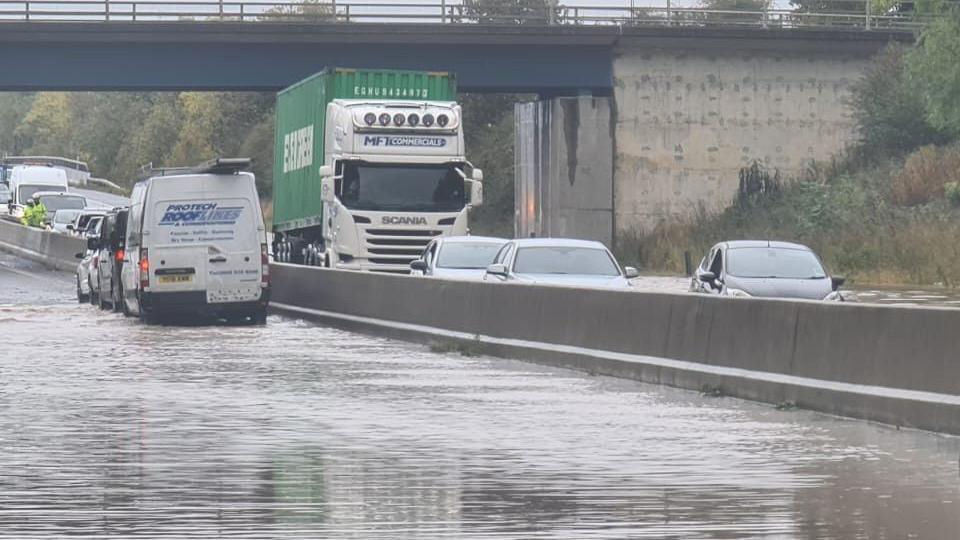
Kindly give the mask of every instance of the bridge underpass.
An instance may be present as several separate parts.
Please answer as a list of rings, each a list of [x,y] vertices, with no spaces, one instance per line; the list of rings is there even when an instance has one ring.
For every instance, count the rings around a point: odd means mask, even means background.
[[[873,54],[892,41],[912,41],[911,28],[858,29],[598,25],[498,25],[409,23],[197,22],[8,22],[0,23],[0,39],[5,51],[5,74],[0,83],[1,90],[277,90],[328,66],[440,70],[456,72],[460,89],[467,92],[518,92],[538,94],[544,104],[518,109],[516,150],[518,233],[589,238],[612,244],[616,238],[648,231],[660,223],[727,206],[737,188],[739,170],[755,161],[790,178],[819,160],[829,160],[856,137],[848,106],[849,90]]]

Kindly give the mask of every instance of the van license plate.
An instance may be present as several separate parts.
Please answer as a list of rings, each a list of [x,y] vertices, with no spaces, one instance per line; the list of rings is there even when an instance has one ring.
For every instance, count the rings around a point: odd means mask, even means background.
[[[179,283],[192,282],[193,276],[189,274],[182,274],[180,275],[172,275],[158,276],[158,283]]]

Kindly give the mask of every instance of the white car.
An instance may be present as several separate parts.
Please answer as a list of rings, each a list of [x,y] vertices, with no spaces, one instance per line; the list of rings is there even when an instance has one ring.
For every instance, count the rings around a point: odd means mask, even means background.
[[[73,234],[74,223],[79,216],[83,211],[79,209],[61,209],[54,212],[53,217],[50,223],[50,227],[53,231],[65,234]]]
[[[139,316],[145,322],[150,322],[159,315],[208,315],[230,319],[249,319],[256,323],[264,323],[269,299],[269,264],[265,228],[253,174],[245,171],[250,165],[250,159],[221,159],[193,168],[155,170],[151,176],[137,183],[133,190],[126,230],[125,255],[121,272],[124,314]]]
[[[93,284],[97,279],[96,270],[98,263],[98,250],[96,244],[102,221],[102,216],[95,216],[90,220],[86,229],[80,232],[82,236],[87,238],[87,246],[84,252],[75,255],[80,261],[76,269],[76,292],[78,302],[85,302],[96,303],[95,290]]]
[[[488,266],[483,281],[558,285],[562,286],[596,288],[630,288],[629,279],[639,276],[637,270],[632,267],[621,268],[612,253],[600,242],[569,239],[544,238],[540,239],[522,239],[509,241],[501,248],[492,264]]]
[[[508,240],[500,238],[479,236],[441,236],[430,242],[425,248],[421,258],[410,263],[411,274],[446,279],[478,281],[482,280],[487,268],[493,261],[499,250]]]
[[[87,206],[87,201],[85,197],[78,195],[64,192],[44,191],[35,192],[32,198],[32,202],[43,204],[46,210],[46,219],[48,224],[52,223],[55,213],[60,210],[70,209],[71,210],[84,210]]]

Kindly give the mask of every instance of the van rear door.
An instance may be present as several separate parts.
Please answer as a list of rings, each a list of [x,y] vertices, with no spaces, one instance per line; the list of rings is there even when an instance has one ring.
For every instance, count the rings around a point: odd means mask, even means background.
[[[152,291],[206,291],[206,302],[213,303],[257,300],[260,296],[260,241],[258,237],[258,210],[250,199],[242,197],[204,197],[178,200],[167,200],[156,203],[153,214],[156,221],[156,237],[149,242],[154,247],[149,254],[156,279],[156,287],[151,283]]]

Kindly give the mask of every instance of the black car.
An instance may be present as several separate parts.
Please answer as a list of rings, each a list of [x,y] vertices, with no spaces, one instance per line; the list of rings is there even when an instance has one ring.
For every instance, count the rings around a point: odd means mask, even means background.
[[[96,297],[101,308],[106,310],[109,305],[114,311],[120,311],[124,306],[121,273],[125,257],[125,245],[128,210],[127,206],[113,209],[105,215],[97,244],[99,248],[99,257],[96,288]]]

